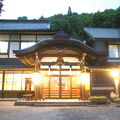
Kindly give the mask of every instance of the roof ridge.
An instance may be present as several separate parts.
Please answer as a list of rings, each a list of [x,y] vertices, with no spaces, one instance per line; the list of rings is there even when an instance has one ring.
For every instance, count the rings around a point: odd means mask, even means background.
[[[85,30],[86,28],[89,29],[120,29],[120,28],[111,28],[105,27],[107,28],[99,27],[84,27]]]
[[[24,23],[28,22],[39,23],[51,23],[47,20],[23,20],[11,19],[0,19],[0,22],[26,22]]]

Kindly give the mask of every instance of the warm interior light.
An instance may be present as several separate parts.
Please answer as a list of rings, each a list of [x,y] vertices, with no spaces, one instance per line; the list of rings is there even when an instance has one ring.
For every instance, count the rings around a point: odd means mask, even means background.
[[[32,80],[35,85],[40,84],[41,76],[40,78],[40,73],[38,72],[34,72],[36,73],[32,73]]]
[[[81,82],[81,80],[80,76],[76,78],[78,84],[82,83]]]
[[[118,90],[119,78],[119,70],[113,70],[109,73],[113,76],[114,79],[116,91],[116,94],[118,94]]]
[[[113,70],[109,73],[115,78],[117,78],[119,75],[119,71],[117,70]]]
[[[83,85],[85,85],[89,84],[90,80],[90,78],[89,73],[82,73],[81,76],[81,81]]]

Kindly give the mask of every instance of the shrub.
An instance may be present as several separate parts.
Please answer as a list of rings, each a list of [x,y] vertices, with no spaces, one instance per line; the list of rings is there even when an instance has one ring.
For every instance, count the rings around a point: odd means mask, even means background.
[[[113,99],[113,102],[116,103],[120,103],[120,98],[117,98]]]
[[[106,96],[91,96],[90,99],[91,103],[106,104],[108,101]]]

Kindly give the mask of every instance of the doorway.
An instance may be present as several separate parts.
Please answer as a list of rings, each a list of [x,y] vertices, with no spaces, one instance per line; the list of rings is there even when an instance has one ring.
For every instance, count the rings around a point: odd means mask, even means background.
[[[43,73],[41,74],[46,73],[42,79],[43,83],[43,93],[46,99],[47,98],[51,98],[49,99],[53,98],[57,99],[78,98],[84,99],[88,98],[90,91],[90,80],[89,73],[81,73],[81,71],[79,70],[73,70],[75,69],[71,70],[72,75],[71,73],[70,75],[70,70],[68,69],[62,70],[64,69],[61,69],[57,70],[51,70],[51,72],[48,76],[47,71],[45,72],[41,72]],[[87,74],[87,78],[86,76]]]

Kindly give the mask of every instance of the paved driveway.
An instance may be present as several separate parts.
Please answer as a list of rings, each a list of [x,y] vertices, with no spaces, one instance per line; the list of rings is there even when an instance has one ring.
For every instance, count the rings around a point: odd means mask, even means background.
[[[19,106],[13,106],[13,102],[0,102],[0,120],[120,120],[120,107],[37,107]]]

